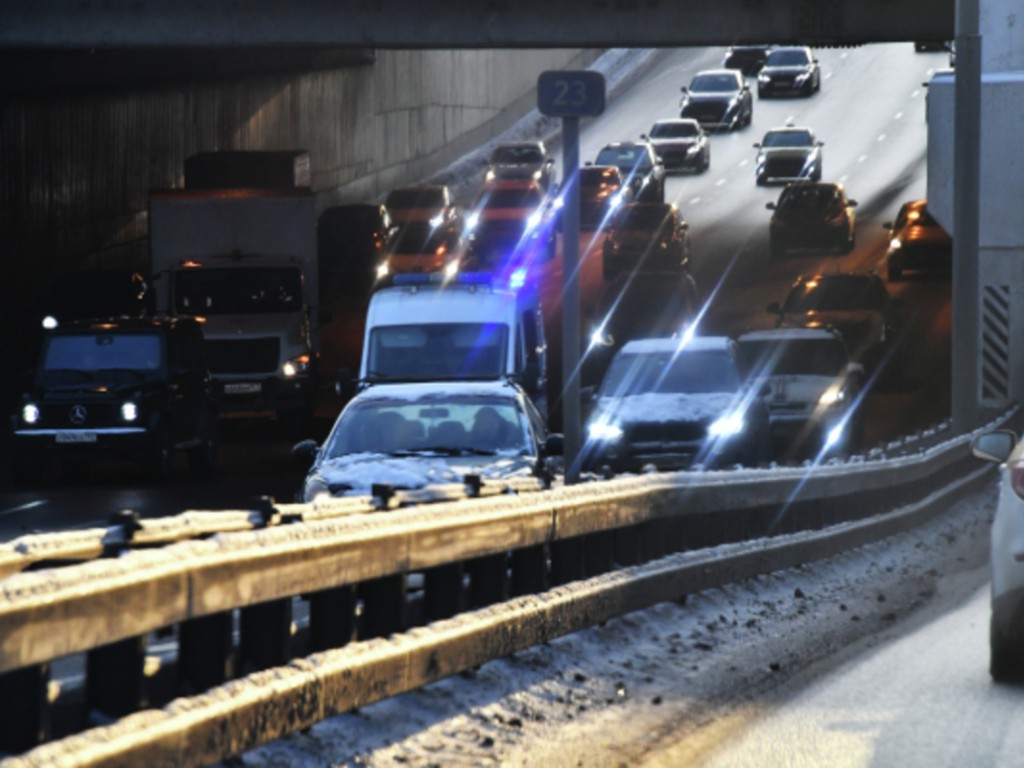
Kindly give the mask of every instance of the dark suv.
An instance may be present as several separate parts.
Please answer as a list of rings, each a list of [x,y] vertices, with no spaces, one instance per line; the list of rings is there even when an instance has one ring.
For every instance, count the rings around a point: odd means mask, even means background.
[[[217,410],[199,325],[192,319],[118,319],[70,322],[46,333],[33,381],[12,418],[12,473],[16,482],[38,481],[48,460],[58,460],[72,467],[85,468],[98,457],[111,456],[140,462],[147,475],[157,480],[167,475],[174,450],[186,450],[191,468],[202,473],[213,469],[216,453]]]

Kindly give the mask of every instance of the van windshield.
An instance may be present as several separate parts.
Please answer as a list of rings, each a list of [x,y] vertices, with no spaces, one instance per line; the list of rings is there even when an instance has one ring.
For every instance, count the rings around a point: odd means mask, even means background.
[[[451,323],[384,326],[375,328],[370,332],[366,377],[372,380],[426,380],[480,378],[497,378],[505,374],[508,345],[508,329],[504,324],[488,323]]]

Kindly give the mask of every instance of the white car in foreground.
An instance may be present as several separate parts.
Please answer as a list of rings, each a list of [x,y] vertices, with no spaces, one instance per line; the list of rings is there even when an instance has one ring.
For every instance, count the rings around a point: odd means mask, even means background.
[[[1015,434],[1008,430],[997,430],[977,436],[973,444],[974,456],[1001,464],[1001,478],[998,504],[991,530],[991,611],[990,634],[990,674],[996,682],[1024,682],[1024,442],[1018,442]]]

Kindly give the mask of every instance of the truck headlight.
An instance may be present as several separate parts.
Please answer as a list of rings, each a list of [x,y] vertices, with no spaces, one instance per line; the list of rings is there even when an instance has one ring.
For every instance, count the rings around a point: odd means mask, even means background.
[[[310,355],[301,355],[285,362],[282,366],[282,372],[285,377],[290,378],[308,372],[310,364]]]
[[[139,416],[139,410],[137,404],[131,401],[127,401],[122,404],[120,410],[121,419],[126,422],[133,422],[137,420]]]
[[[22,407],[21,414],[22,421],[27,424],[33,425],[39,422],[40,414],[39,407],[32,403],[27,403]]]
[[[709,435],[716,437],[731,437],[742,433],[745,427],[745,421],[741,412],[734,412],[723,416],[711,423],[708,429]]]
[[[588,439],[597,442],[614,442],[622,438],[623,434],[622,428],[616,424],[601,421],[597,422],[592,422],[588,427]]]

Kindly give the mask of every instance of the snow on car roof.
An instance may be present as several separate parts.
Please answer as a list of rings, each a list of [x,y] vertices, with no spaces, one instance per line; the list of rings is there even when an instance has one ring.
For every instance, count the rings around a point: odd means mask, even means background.
[[[762,341],[808,339],[827,339],[836,338],[836,333],[830,330],[824,329],[794,328],[779,328],[775,329],[748,332],[739,336],[737,341]]]
[[[445,381],[376,384],[358,394],[355,399],[361,400],[378,399],[406,400],[411,401],[432,397],[452,397],[481,396],[515,398],[518,391],[514,386],[503,380],[471,381]]]
[[[683,347],[689,351],[698,351],[722,349],[727,349],[732,341],[729,337],[719,336],[709,336],[705,337],[695,336],[686,341],[676,337],[638,339],[627,342],[621,349],[621,354],[632,353],[644,353],[674,351]]]

